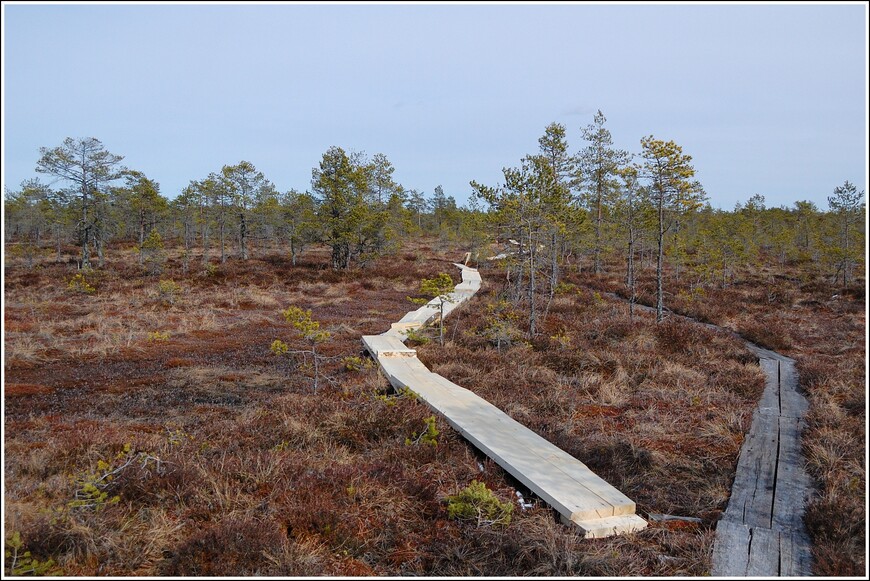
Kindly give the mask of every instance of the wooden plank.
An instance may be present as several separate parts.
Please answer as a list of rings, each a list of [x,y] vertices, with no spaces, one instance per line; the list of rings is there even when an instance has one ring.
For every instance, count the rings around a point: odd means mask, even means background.
[[[747,346],[760,357],[760,364],[766,375],[766,385],[749,433],[741,449],[731,497],[723,519],[718,525],[714,545],[714,560],[713,575],[732,576],[780,576],[810,575],[811,549],[802,519],[810,488],[810,481],[803,467],[800,437],[807,400],[796,391],[797,375],[793,360],[753,345]],[[740,573],[742,556],[736,565],[728,564],[728,552],[732,557],[748,554],[745,571]],[[749,530],[749,544],[745,553],[741,544],[747,539],[741,525]]]
[[[438,317],[438,300],[433,300],[422,308],[408,313],[399,323],[392,325],[387,342],[369,341],[372,353],[385,359],[378,362],[394,386],[412,388],[434,409],[445,416],[451,425],[563,514],[578,520],[592,515],[597,525],[587,525],[590,531],[608,530],[601,518],[613,518],[618,513],[633,514],[636,506],[627,497],[595,475],[585,465],[527,429],[481,398],[444,378],[428,372],[410,349],[399,345],[402,329],[415,328]],[[741,450],[732,498],[720,527],[740,532],[737,538],[744,538],[750,524],[756,553],[749,552],[753,571],[771,571],[771,554],[778,554],[778,530],[800,526],[794,506],[803,506],[806,476],[800,466],[799,423],[779,424],[778,414],[800,416],[806,410],[806,400],[793,388],[797,379],[793,361],[768,350],[749,344],[748,348],[756,354],[767,377],[765,390],[753,420],[753,427]],[[444,310],[446,315],[472,296],[481,285],[478,271],[456,264],[462,271],[463,282],[457,286]],[[406,360],[398,362],[385,361],[398,356]],[[800,546],[791,542],[791,548]]]
[[[544,459],[574,481],[580,484],[591,492],[612,505],[614,516],[636,513],[636,503],[592,471],[584,464],[558,448],[553,447]],[[547,442],[543,438],[539,438],[541,442]],[[571,515],[572,519],[577,515]]]
[[[804,528],[803,517],[809,496],[811,481],[803,466],[800,438],[802,419],[782,417],[780,421],[780,449],[775,496],[773,510],[772,528],[782,531],[799,531]]]
[[[778,436],[778,417],[756,412],[753,418],[752,427],[741,449],[735,479],[732,488],[732,497],[726,510],[739,520],[750,526],[771,527],[772,511],[774,498]]]
[[[469,393],[474,393],[454,383],[440,375],[439,374],[431,373],[433,381],[434,381],[450,392],[462,392],[469,391]]]
[[[712,556],[711,575],[719,577],[744,577],[747,573],[750,543],[750,529],[744,524],[727,520],[720,520],[717,524]]]
[[[384,366],[394,383],[418,393],[431,407],[451,420],[451,424],[464,436],[495,460],[502,467],[569,518],[576,516],[587,518],[635,513],[634,502],[588,469],[583,463],[554,446],[485,400],[435,374],[424,375],[408,369],[410,360],[384,360]],[[451,388],[450,398],[439,392],[444,383]]]
[[[462,428],[462,434],[496,452],[504,463],[520,462],[525,457],[549,470],[555,470],[613,506],[613,515],[635,513],[636,504],[617,489],[595,474],[583,463],[527,428],[485,400],[467,390],[436,376],[440,380],[454,389],[457,402],[466,401],[479,408],[479,413],[474,414],[466,407],[452,410],[452,417]],[[566,480],[565,487],[574,486]],[[533,464],[528,470],[536,471]]]
[[[812,484],[804,468],[800,439],[804,416],[808,409],[808,402],[799,389],[795,360],[744,340],[747,349],[759,358],[759,365],[765,373],[765,388],[753,417],[753,423],[741,449],[731,495],[725,512],[717,525],[713,558],[713,575],[728,576],[765,575],[806,576],[810,574],[811,548],[802,517]],[[711,324],[702,324],[708,328],[740,338],[738,334]],[[637,305],[640,310],[652,312],[653,308]],[[748,571],[752,542],[752,572]]]
[[[491,431],[472,428],[462,434],[470,441],[547,503],[568,519],[577,518],[586,520],[614,516],[614,506],[579,484],[552,465],[532,455],[513,453],[517,444],[501,442]]]
[[[379,335],[375,336],[363,336],[362,341],[365,348],[374,358],[386,353],[392,353],[412,356],[416,356],[416,351],[405,346],[399,337],[391,335]]]
[[[750,531],[750,541],[748,562],[746,572],[746,577],[768,577],[780,575],[780,566],[779,533],[763,527],[752,527]]]
[[[803,418],[807,413],[809,406],[808,402],[805,396],[799,392],[799,378],[794,360],[783,357],[781,363],[780,371],[781,373],[781,389],[780,393],[781,405],[781,415],[785,417],[798,418]]]
[[[587,518],[613,515],[615,507],[560,470],[559,466],[541,457],[536,453],[542,445],[530,445],[530,438],[535,438],[552,447],[556,448],[529,430],[524,434],[508,425],[501,416],[504,412],[468,391],[471,397],[449,398],[441,408],[451,426],[502,467],[566,517],[580,513]],[[437,396],[423,399],[430,404],[436,403]],[[590,471],[591,477],[598,478]]]
[[[765,358],[759,359],[759,364],[766,376],[765,383],[765,388],[760,399],[757,410],[761,413],[767,413],[776,415],[780,415],[780,407],[779,386],[777,380],[777,373],[778,363],[775,359]]]
[[[806,532],[780,532],[780,563],[779,572],[780,576],[797,577],[811,576],[811,545],[810,540]]]
[[[569,520],[568,522],[575,524],[583,533],[585,538],[603,538],[612,536],[640,531],[647,527],[648,523],[646,521],[635,514],[630,514],[597,519],[593,520]]]
[[[510,461],[512,457],[520,453],[534,456],[538,461],[547,463],[614,506],[614,514],[627,514],[634,513],[636,509],[635,503],[617,489],[596,475],[583,463],[533,432],[490,403],[469,391],[433,373],[437,381],[455,394],[458,399],[474,401],[485,409],[480,416],[468,417],[468,410],[454,412],[454,418],[463,428],[463,433],[473,433],[475,440],[485,443],[492,449],[500,447],[500,442],[510,442],[515,448],[514,452],[505,452],[505,460]]]
[[[599,500],[607,507],[604,512],[596,510],[600,517],[635,513],[635,503],[586,467],[582,462],[566,454],[530,430],[518,431],[506,429],[486,419],[481,425],[474,425],[471,429],[477,440],[497,454],[503,462],[522,469],[530,483],[537,481],[543,482],[545,477],[552,484],[548,493],[566,507],[575,506],[566,517],[574,518],[588,506],[600,506]]]
[[[444,416],[450,425],[546,502],[590,537],[607,536],[642,529],[647,523],[635,514],[635,503],[591,471],[581,462],[530,430],[476,394],[428,370],[418,359],[415,351],[404,346],[400,332],[438,316],[430,312],[436,301],[430,301],[429,305],[407,314],[384,335],[363,337],[363,343],[376,359],[382,372],[396,389],[409,388],[434,410]],[[463,281],[452,295],[456,302],[445,305],[445,315],[473,295],[480,286],[480,275],[474,270],[457,264],[462,270]]]

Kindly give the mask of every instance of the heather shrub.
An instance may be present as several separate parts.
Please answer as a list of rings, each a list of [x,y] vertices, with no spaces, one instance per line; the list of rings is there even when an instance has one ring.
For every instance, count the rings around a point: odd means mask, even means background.
[[[218,522],[205,524],[173,552],[162,568],[162,574],[174,576],[223,576],[231,572],[235,576],[267,575],[273,572],[270,562],[263,558],[264,551],[281,549],[288,542],[278,523],[267,517],[260,519],[249,517],[229,517]]]
[[[760,319],[755,319],[742,323],[739,327],[739,332],[747,339],[765,348],[780,351],[786,351],[791,348],[793,341],[788,327],[778,319],[763,317]]]

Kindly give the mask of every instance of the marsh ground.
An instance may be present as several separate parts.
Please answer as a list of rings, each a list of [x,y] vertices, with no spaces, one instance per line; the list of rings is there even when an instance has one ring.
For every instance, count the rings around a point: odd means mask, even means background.
[[[217,264],[210,274],[194,263],[185,275],[176,252],[158,277],[143,275],[132,252],[119,253],[89,278],[96,291],[88,295],[67,289],[76,265],[46,263],[33,270],[7,263],[5,289],[5,523],[7,535],[16,530],[32,554],[70,575],[702,575],[708,572],[715,522],[726,504],[738,452],[764,380],[751,354],[736,339],[676,320],[657,325],[645,315],[629,319],[624,303],[596,292],[618,288],[618,279],[571,273],[551,304],[540,336],[531,343],[507,332],[496,346],[492,327],[505,273],[481,264],[484,287],[476,298],[447,321],[447,343],[419,345],[420,357],[431,369],[474,391],[582,461],[638,503],[638,514],[663,513],[702,518],[702,523],[654,522],[642,533],[608,539],[582,540],[544,505],[515,511],[509,526],[486,526],[448,519],[445,498],[477,479],[505,500],[514,502],[520,485],[437,418],[438,446],[405,444],[432,413],[420,402],[392,392],[374,367],[348,369],[345,358],[361,356],[360,335],[381,332],[410,309],[421,279],[444,271],[459,279],[452,265],[465,251],[432,241],[409,243],[403,251],[351,272],[331,271],[327,249],[310,248],[295,267],[281,254]],[[853,347],[863,334],[863,303],[852,294],[836,303],[811,290],[794,290],[787,305],[768,302],[765,312],[783,313],[768,321],[741,310],[761,292],[753,282],[741,296],[716,298],[716,304],[736,303],[735,321],[723,319],[728,311],[705,314],[681,302],[679,308],[746,333],[741,317],[767,331],[778,321],[787,330],[812,402],[810,457],[828,484],[809,512],[809,519],[863,483],[864,471],[857,462],[864,410],[854,378],[864,352]],[[310,370],[301,356],[275,356],[268,347],[279,337],[298,351],[306,346],[279,312],[292,304],[309,310],[333,336],[319,348],[326,360],[320,389],[314,394]],[[792,316],[812,322],[830,349],[802,359],[803,327],[795,326]],[[855,541],[816,528],[814,534],[835,544],[816,551],[822,564],[835,546],[855,554]],[[172,279],[180,290],[161,295],[158,281]],[[823,308],[839,314],[839,318],[814,317]],[[501,312],[512,326],[522,323]]]

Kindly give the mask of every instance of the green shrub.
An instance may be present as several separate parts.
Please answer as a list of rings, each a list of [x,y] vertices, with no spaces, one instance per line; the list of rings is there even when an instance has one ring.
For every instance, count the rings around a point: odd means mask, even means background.
[[[571,294],[575,294],[579,291],[577,285],[568,282],[560,281],[554,289],[554,294],[561,295]]]
[[[342,359],[342,364],[347,371],[358,372],[371,368],[373,364],[371,360],[357,356],[347,356]]]
[[[592,296],[593,303],[597,306],[603,304],[604,300],[601,294],[597,291],[593,291]]]
[[[311,355],[311,365],[313,366],[314,392],[317,393],[320,377],[332,381],[330,377],[320,372],[320,362],[330,358],[320,355],[317,351],[318,345],[327,341],[331,338],[331,332],[321,329],[320,323],[311,318],[312,312],[295,306],[291,306],[281,312],[287,322],[295,328],[299,336],[309,344],[309,350],[296,350],[291,352],[294,354]],[[270,344],[270,350],[277,355],[282,355],[290,353],[289,345],[277,338]],[[303,370],[311,369],[306,361],[299,369]]]
[[[489,340],[491,344],[495,345],[500,353],[502,346],[509,346],[521,339],[521,333],[517,326],[519,315],[513,310],[513,306],[508,302],[504,300],[501,300],[487,305],[487,314],[485,320],[485,324],[479,331],[482,336]]]
[[[394,397],[390,397],[389,395],[385,394],[381,394],[375,393],[374,396],[377,399],[385,403],[388,407],[392,407],[396,405],[398,398]]]
[[[158,274],[162,271],[167,258],[162,238],[156,229],[152,229],[147,236],[140,247],[140,252],[143,265],[148,274],[154,275]]]
[[[281,356],[289,352],[289,346],[284,342],[279,339],[275,339],[270,346],[270,350],[273,354]]]
[[[94,293],[96,289],[87,281],[83,273],[78,273],[68,282],[67,289],[73,292],[83,294],[90,294]]]
[[[172,280],[168,279],[159,281],[157,290],[159,299],[165,304],[171,305],[175,304],[176,301],[181,292],[181,286]]]
[[[417,395],[407,387],[403,387],[396,390],[395,394],[391,395],[387,393],[374,393],[375,398],[385,403],[389,407],[394,406],[400,399],[405,398],[415,401],[419,398]]]
[[[403,331],[409,341],[416,345],[424,345],[430,342],[430,339],[423,334],[422,329],[408,329],[405,331]]]
[[[499,500],[493,492],[486,487],[485,483],[473,480],[471,484],[455,495],[447,497],[448,518],[462,520],[476,520],[479,527],[485,524],[492,525],[506,525],[510,523],[514,505],[510,501],[503,502]]]
[[[24,544],[21,539],[19,531],[15,531],[5,540],[5,569],[7,574],[13,576],[25,576],[29,575],[36,576],[59,575],[63,573],[56,568],[52,559],[42,562],[32,556],[30,551],[24,550]]]
[[[164,332],[159,331],[149,332],[146,339],[150,342],[162,342],[166,341],[170,338],[170,334],[168,331]]]
[[[183,429],[179,428],[175,430],[169,430],[167,427],[167,441],[170,446],[175,446],[183,444],[186,440],[194,440],[194,437],[187,433]]]
[[[571,338],[563,328],[550,338],[555,341],[563,348],[568,348],[571,346],[572,340]]]
[[[147,452],[135,451],[130,443],[126,443],[110,462],[99,459],[94,469],[86,470],[70,477],[74,488],[73,500],[67,503],[67,508],[75,510],[91,510],[98,512],[111,505],[116,504],[120,501],[120,495],[110,495],[115,489],[115,483],[119,476],[130,468],[136,466],[149,474],[152,467],[156,473],[161,473],[161,459]]]
[[[435,446],[437,446],[437,438],[440,432],[438,430],[436,426],[436,420],[434,416],[429,417],[424,419],[425,427],[423,431],[418,435],[415,431],[410,438],[406,438],[405,443],[407,445],[413,445],[419,443]]]

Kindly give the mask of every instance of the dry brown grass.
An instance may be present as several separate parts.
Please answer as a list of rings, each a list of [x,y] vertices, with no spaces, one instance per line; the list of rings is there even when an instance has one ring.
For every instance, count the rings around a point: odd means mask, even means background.
[[[452,325],[457,330],[454,342],[442,348],[430,344],[420,349],[421,357],[435,371],[481,395],[579,459],[638,503],[639,513],[653,512],[702,517],[705,531],[714,524],[725,505],[739,449],[753,409],[763,387],[763,376],[752,355],[735,339],[691,324],[674,321],[658,326],[646,315],[630,321],[620,304],[582,293],[560,298],[560,309],[551,311],[541,336],[530,345],[512,345],[499,355],[495,347],[481,339],[482,309],[458,311]],[[480,300],[492,300],[498,290],[490,286]],[[693,539],[712,543],[711,534]],[[697,550],[707,556],[710,545]],[[709,566],[708,556],[699,567]]]
[[[66,575],[273,575],[496,575],[704,575],[709,569],[712,524],[725,504],[734,463],[760,383],[750,357],[734,340],[685,327],[657,328],[645,318],[631,323],[618,303],[595,301],[590,293],[559,298],[539,340],[498,353],[477,333],[481,322],[470,309],[460,309],[448,323],[448,345],[420,350],[432,368],[482,395],[587,464],[638,502],[640,512],[663,512],[702,517],[702,525],[654,523],[642,533],[609,539],[583,541],[542,505],[516,514],[508,528],[478,527],[448,519],[444,499],[477,478],[503,499],[513,499],[519,484],[438,419],[438,447],[404,444],[431,413],[421,402],[391,395],[375,368],[350,373],[339,364],[342,357],[361,354],[360,334],[381,332],[413,306],[406,299],[422,279],[447,270],[465,251],[417,243],[403,252],[416,259],[388,257],[354,273],[329,270],[327,251],[312,247],[294,268],[283,254],[219,265],[213,277],[201,274],[197,262],[186,277],[174,253],[162,278],[173,278],[183,289],[175,305],[162,304],[155,293],[157,279],[142,275],[129,255],[118,255],[99,275],[94,296],[68,295],[64,284],[74,272],[66,265],[47,265],[36,271],[7,269],[5,295],[6,355],[6,528],[20,531],[28,549],[40,559],[53,558]],[[324,347],[328,380],[316,396],[300,358],[272,356],[268,346],[276,337],[302,348],[278,312],[292,303],[310,310],[334,335]],[[126,467],[107,491],[121,500],[98,511],[68,507],[76,490],[69,477],[95,471],[99,461],[112,463],[126,445],[161,459],[161,468]],[[852,390],[844,388],[834,400],[846,413],[852,408]],[[568,347],[548,338],[561,330],[572,338]],[[148,332],[169,331],[167,341],[147,341]],[[488,282],[480,301],[492,300],[497,284]],[[487,281],[503,280],[497,272],[482,272]],[[838,450],[820,449],[819,462]]]
[[[801,387],[809,401],[808,426],[802,437],[807,467],[816,484],[816,490],[806,511],[805,520],[813,541],[814,573],[818,575],[860,576],[866,573],[866,387],[866,282],[861,278],[848,287],[833,285],[811,264],[765,266],[740,272],[735,283],[723,288],[708,286],[702,296],[692,296],[687,278],[666,280],[666,287],[674,295],[667,305],[675,311],[729,328],[764,347],[778,351],[797,360]],[[621,291],[620,265],[612,264],[610,273],[593,282],[597,289]],[[654,300],[653,273],[641,274],[640,300],[651,305]]]

